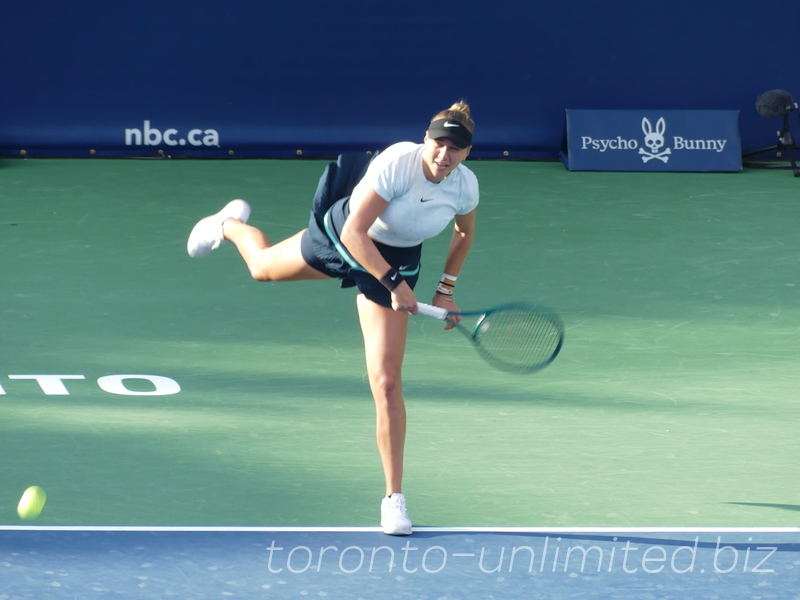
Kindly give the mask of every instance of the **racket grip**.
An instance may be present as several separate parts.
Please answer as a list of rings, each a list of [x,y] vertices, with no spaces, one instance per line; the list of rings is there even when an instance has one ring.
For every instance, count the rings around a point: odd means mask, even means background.
[[[439,307],[420,302],[417,303],[418,313],[435,318],[441,320],[446,320],[449,313],[446,309]]]

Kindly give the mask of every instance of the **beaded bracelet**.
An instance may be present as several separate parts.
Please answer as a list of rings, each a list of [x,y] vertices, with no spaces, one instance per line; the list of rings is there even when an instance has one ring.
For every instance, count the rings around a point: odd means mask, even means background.
[[[441,281],[437,287],[437,293],[442,294],[440,295],[452,296],[453,294],[453,290],[451,285],[449,290],[443,282],[442,283]]]

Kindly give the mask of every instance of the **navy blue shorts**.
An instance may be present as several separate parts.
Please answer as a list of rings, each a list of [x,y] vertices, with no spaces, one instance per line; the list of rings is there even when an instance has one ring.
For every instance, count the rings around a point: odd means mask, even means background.
[[[341,229],[349,213],[349,196],[336,202],[321,216],[312,211],[308,228],[301,239],[301,249],[304,260],[313,268],[331,277],[340,279],[342,288],[355,287],[370,300],[384,307],[391,308],[391,293],[373,276],[361,267],[350,255],[341,243],[340,238]],[[376,247],[387,262],[401,273],[413,290],[419,277],[422,244],[411,247],[395,247],[375,242]]]

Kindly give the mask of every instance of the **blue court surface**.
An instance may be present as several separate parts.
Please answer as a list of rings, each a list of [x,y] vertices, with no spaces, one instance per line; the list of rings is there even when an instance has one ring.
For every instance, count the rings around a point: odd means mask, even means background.
[[[15,526],[0,528],[0,600],[98,598],[243,598],[417,599],[422,600],[572,598],[623,599],[800,600],[800,529],[796,528],[650,528],[558,528],[490,529],[422,528],[410,537],[387,537],[374,528],[139,528],[65,527],[45,528]]]

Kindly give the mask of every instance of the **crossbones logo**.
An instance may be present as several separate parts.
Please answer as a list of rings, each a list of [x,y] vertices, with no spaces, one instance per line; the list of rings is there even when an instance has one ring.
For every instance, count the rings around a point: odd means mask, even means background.
[[[642,129],[645,136],[644,140],[646,146],[651,150],[649,152],[643,148],[638,149],[644,163],[648,163],[650,160],[657,159],[666,164],[671,154],[671,149],[667,148],[660,152],[659,151],[665,142],[664,137],[664,133],[666,129],[666,123],[664,118],[662,117],[657,121],[655,131],[650,122],[645,116],[642,121]]]

